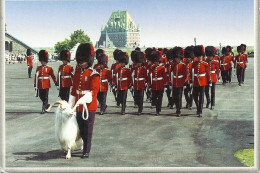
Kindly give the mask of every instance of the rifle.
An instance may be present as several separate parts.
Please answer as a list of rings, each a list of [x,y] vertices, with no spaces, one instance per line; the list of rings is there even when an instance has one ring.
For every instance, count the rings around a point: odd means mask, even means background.
[[[36,75],[36,80],[35,93],[35,97],[38,97],[39,93],[38,84],[38,80],[39,72],[37,70]]]

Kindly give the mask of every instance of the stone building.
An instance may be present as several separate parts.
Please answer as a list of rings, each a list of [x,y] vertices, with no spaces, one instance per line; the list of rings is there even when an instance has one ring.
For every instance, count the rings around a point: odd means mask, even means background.
[[[135,47],[140,45],[140,31],[139,26],[135,24],[133,20],[127,11],[113,11],[107,23],[104,28],[101,28],[101,35],[99,40],[96,44],[96,47],[103,47],[107,48],[120,47]]]
[[[16,38],[10,34],[6,32],[6,29],[5,32],[5,54],[7,55],[11,55],[26,54],[27,49],[31,49],[32,53],[37,54],[38,52],[38,51],[29,46],[20,40]]]

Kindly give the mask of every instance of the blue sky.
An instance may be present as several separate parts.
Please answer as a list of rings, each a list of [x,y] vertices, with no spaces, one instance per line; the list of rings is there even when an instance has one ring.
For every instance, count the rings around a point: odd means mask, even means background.
[[[194,37],[197,37],[197,44],[210,45],[217,46],[220,42],[224,45],[237,45],[243,43],[254,46],[254,0],[156,0],[113,0],[105,1],[101,0],[81,1],[19,1],[10,1],[6,0],[5,7],[7,32],[20,39],[24,42],[33,47],[52,47],[57,42],[69,37],[74,30],[81,29],[90,36],[91,40],[94,44],[99,40],[101,27],[105,25],[112,12],[116,10],[127,10],[137,25],[138,23],[141,30],[140,37],[142,46],[183,46],[194,44]]]

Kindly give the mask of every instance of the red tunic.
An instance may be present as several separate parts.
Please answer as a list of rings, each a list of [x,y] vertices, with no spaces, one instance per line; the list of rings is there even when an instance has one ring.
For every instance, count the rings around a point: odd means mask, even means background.
[[[140,67],[138,67],[136,66],[133,70],[134,77],[133,81],[134,85],[134,90],[145,90],[145,85],[146,81],[150,80],[148,78],[148,77],[146,68],[144,66]]]
[[[194,79],[193,86],[196,87],[203,86],[207,86],[208,84],[208,82],[210,78],[209,71],[209,67],[208,63],[207,63],[203,61],[199,62],[199,61],[193,63],[194,73]]]
[[[235,60],[236,68],[238,69],[242,69],[240,68],[244,69],[246,66],[245,56],[243,55],[240,56],[238,55],[236,56],[234,62]]]
[[[71,95],[75,96],[75,104],[83,95],[84,97],[84,92],[88,91],[92,91],[92,102],[87,104],[88,110],[91,111],[95,111],[97,108],[97,93],[99,92],[100,80],[99,73],[95,70],[91,68],[86,69],[82,69],[78,66],[77,65],[73,79],[73,84],[72,88]],[[82,112],[83,110],[83,106],[81,105],[82,106],[78,106],[77,109],[78,112]]]
[[[229,56],[222,56],[220,59],[221,71],[229,70],[231,67],[230,59]]]
[[[171,79],[171,74],[172,62],[170,62],[168,61],[165,65],[165,72],[167,77],[166,84],[167,85],[169,85],[171,81],[172,77]]]
[[[73,74],[73,67],[70,65],[60,65],[59,70],[58,68],[57,82],[58,82],[60,87],[70,87],[72,86]],[[59,81],[59,77],[60,79],[62,81]],[[60,73],[60,77],[59,75]]]
[[[33,67],[33,60],[32,56],[28,56],[27,59],[27,64],[29,67]]]
[[[118,90],[125,90],[129,89],[129,87],[132,83],[132,79],[131,72],[129,68],[123,67],[121,66],[118,70],[117,75],[118,73],[117,85]]]
[[[211,61],[210,62],[208,58],[207,60],[208,65],[209,63],[210,78],[210,79],[212,83],[216,83],[218,79],[219,73],[219,63],[213,60]]]
[[[245,67],[247,67],[248,59],[248,55],[247,54],[243,54],[244,56]]]
[[[174,62],[171,69],[172,77],[172,85],[173,87],[178,88],[183,87],[187,76],[187,72],[186,65],[185,63],[181,62],[177,64],[178,63]]]
[[[186,80],[186,84],[191,84],[192,82],[192,68],[193,62],[189,62],[191,63],[186,64],[186,71],[187,75]]]
[[[110,70],[109,70],[106,68],[102,69],[98,66],[96,66],[96,71],[99,73],[100,77],[100,87],[99,92],[107,92],[108,90],[108,83],[111,83],[112,79],[111,80],[111,75]]]
[[[117,77],[118,72],[117,74],[119,67],[120,69],[121,65],[117,63],[115,63],[111,65],[111,70],[109,71],[111,71],[112,85],[116,85],[117,87],[117,79],[118,75]]]
[[[150,76],[148,84],[151,86],[152,86],[152,90],[162,90],[164,89],[164,85],[166,84],[168,80],[165,72],[165,68],[164,67],[160,65],[156,67],[156,66],[153,65],[151,68],[151,70],[149,72],[149,78]]]
[[[49,81],[49,76],[51,76],[53,80],[54,83],[56,83],[56,79],[54,74],[53,71],[52,67],[48,66],[38,66],[36,70],[36,72],[34,80],[34,84],[36,84],[36,77],[38,73],[38,86],[35,86],[39,89],[46,89],[51,88],[50,79]]]

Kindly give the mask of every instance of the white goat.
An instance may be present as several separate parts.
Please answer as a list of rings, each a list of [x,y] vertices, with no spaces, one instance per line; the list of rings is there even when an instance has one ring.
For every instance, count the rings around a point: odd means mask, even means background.
[[[66,159],[70,159],[71,157],[71,151],[73,151],[76,147],[76,140],[77,142],[81,138],[78,125],[76,118],[76,108],[80,105],[82,104],[84,109],[86,110],[87,116],[85,119],[84,114],[82,114],[83,119],[86,120],[88,119],[88,111],[86,103],[90,103],[92,100],[92,94],[91,92],[87,92],[84,96],[79,99],[73,108],[70,108],[73,106],[64,100],[53,103],[46,111],[50,111],[51,107],[55,105],[55,104],[59,104],[59,105],[55,113],[56,113],[55,128],[55,135],[60,144],[62,149],[67,152]],[[71,96],[74,100],[75,100],[75,97]]]

